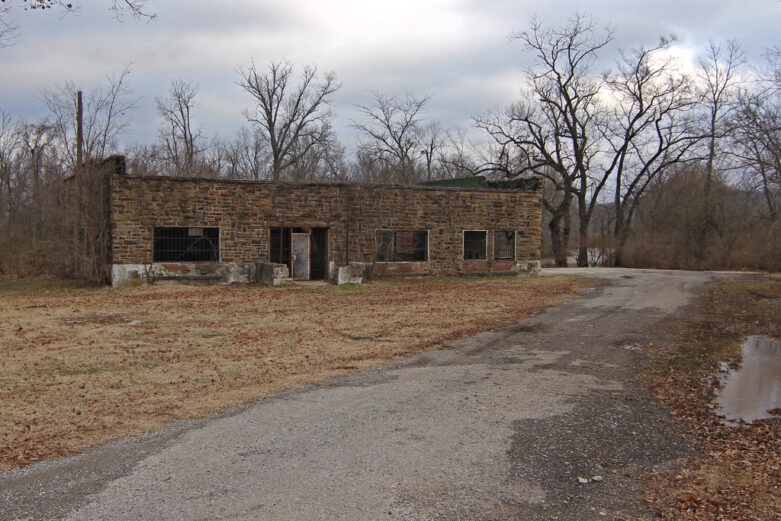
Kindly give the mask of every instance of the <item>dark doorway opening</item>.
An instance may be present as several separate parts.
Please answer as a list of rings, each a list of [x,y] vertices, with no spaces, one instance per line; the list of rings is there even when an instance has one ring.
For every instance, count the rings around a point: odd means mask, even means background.
[[[285,264],[290,271],[292,277],[297,279],[326,280],[328,275],[327,264],[327,228],[318,228],[306,229],[298,227],[278,227],[270,229],[270,253],[269,258],[271,262]],[[310,234],[309,249],[309,274],[295,273],[293,242],[293,234]]]
[[[323,280],[327,279],[327,228],[313,228],[311,234],[311,260],[310,265],[311,269],[310,276],[311,280]]]
[[[270,228],[270,261],[274,263],[286,264],[290,269],[291,253],[291,228]]]

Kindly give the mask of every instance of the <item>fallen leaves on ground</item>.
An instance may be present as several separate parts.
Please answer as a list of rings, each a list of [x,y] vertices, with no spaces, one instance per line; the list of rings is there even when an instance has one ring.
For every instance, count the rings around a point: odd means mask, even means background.
[[[655,351],[649,370],[649,378],[653,391],[672,407],[675,415],[683,424],[700,456],[689,459],[678,470],[650,474],[644,497],[651,508],[663,519],[678,520],[724,520],[755,521],[781,518],[781,420],[778,416],[741,426],[724,425],[714,412],[714,398],[718,380],[711,377],[717,370],[719,361],[728,361],[733,367],[739,363],[740,347],[746,336],[762,334],[781,339],[781,278],[768,276],[744,276],[718,285],[696,306],[690,319],[680,324],[678,339]]]

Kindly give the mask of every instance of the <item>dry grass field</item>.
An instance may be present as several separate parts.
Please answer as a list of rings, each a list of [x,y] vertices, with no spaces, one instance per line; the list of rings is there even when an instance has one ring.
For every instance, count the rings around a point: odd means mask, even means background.
[[[0,280],[0,470],[22,467],[34,461],[71,454],[122,437],[153,431],[171,420],[200,417],[223,408],[267,397],[281,390],[308,384],[317,384],[344,373],[439,346],[449,340],[504,325],[535,314],[599,282],[567,278],[521,279],[508,278],[382,280],[355,287],[314,285],[273,288],[254,286],[206,287],[184,286],[146,286],[116,290],[108,288],[80,289],[49,281]]]

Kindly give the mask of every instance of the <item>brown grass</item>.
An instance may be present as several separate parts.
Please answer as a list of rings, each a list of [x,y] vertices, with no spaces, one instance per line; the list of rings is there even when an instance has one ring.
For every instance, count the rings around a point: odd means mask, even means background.
[[[0,281],[0,470],[20,467],[45,458],[68,455],[114,439],[156,430],[170,420],[203,416],[220,409],[269,396],[281,390],[307,384],[317,384],[344,373],[436,347],[449,340],[511,323],[557,303],[596,282],[566,278],[522,280],[496,277],[492,279],[434,279],[373,282],[359,287],[312,286],[266,287],[218,287],[150,286],[118,290],[61,288],[50,282]]]

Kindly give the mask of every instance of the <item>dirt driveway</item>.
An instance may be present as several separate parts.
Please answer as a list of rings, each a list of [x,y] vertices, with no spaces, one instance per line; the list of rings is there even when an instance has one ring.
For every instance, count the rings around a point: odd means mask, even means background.
[[[453,342],[447,347],[375,369],[363,370],[318,386],[305,387],[201,421],[178,423],[155,435],[128,440],[72,458],[32,466],[0,475],[0,502],[10,506],[0,518],[131,519],[402,519],[406,520],[473,519],[642,519],[651,517],[636,496],[636,475],[654,468],[665,468],[689,451],[665,417],[666,412],[638,382],[638,364],[643,358],[642,348],[665,334],[665,321],[695,297],[715,275],[704,273],[623,270],[597,271],[613,280],[610,285],[590,290],[577,299],[504,329]]]

